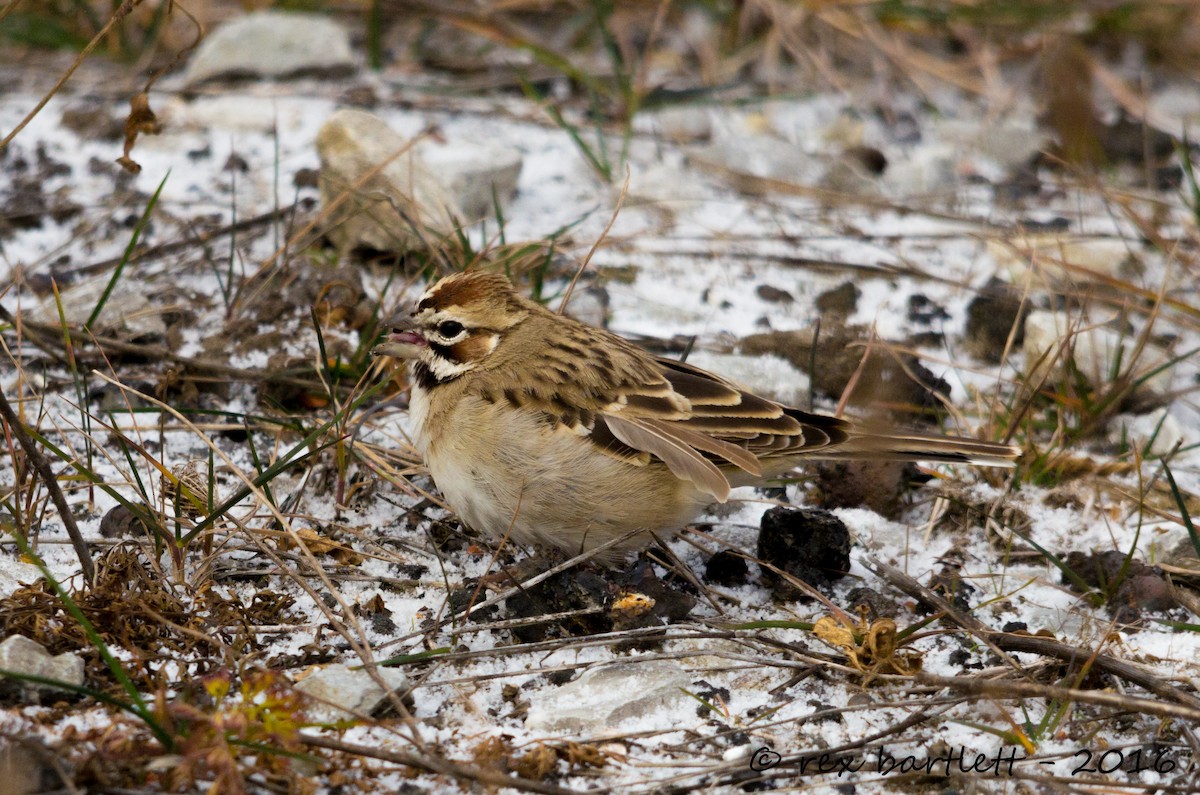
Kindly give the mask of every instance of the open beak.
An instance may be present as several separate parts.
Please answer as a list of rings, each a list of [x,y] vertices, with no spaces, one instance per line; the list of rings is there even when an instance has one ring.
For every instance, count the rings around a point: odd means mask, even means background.
[[[420,354],[421,350],[428,347],[426,339],[412,327],[411,322],[408,318],[398,320],[392,331],[385,340],[372,350],[373,356],[388,356],[401,359],[408,359],[417,358]]]

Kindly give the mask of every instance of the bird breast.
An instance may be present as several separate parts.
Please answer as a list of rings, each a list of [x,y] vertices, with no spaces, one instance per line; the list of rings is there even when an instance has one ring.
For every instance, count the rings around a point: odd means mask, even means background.
[[[659,462],[639,466],[604,453],[572,429],[553,422],[536,410],[514,407],[503,401],[491,402],[477,395],[463,395],[449,411],[431,411],[430,395],[414,387],[411,410],[417,444],[438,487],[449,505],[467,524],[498,539],[506,536],[519,543],[549,544],[571,554],[591,549],[636,529],[662,532],[680,529],[703,509],[711,499],[675,476]],[[634,537],[614,553],[619,556],[624,548],[644,546],[647,539]]]

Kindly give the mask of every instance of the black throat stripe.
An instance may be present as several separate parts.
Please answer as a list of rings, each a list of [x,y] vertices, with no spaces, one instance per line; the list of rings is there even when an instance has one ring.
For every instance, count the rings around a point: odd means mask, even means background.
[[[423,362],[417,361],[412,364],[411,371],[413,377],[417,384],[424,390],[429,391],[443,383]]]
[[[428,344],[429,348],[436,354],[447,361],[454,363],[456,360],[452,352],[452,347],[431,341],[429,341]]]

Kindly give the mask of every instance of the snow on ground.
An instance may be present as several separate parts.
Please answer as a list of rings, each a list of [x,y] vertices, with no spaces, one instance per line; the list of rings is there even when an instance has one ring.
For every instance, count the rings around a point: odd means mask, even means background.
[[[1158,724],[1150,715],[1104,722],[1085,704],[1055,722],[1048,702],[960,701],[935,688],[915,695],[897,680],[864,688],[851,669],[830,667],[830,650],[802,628],[745,627],[759,621],[813,622],[830,611],[818,601],[777,601],[753,572],[745,584],[713,587],[714,603],[700,598],[690,617],[644,649],[577,643],[507,652],[518,640],[511,630],[468,625],[428,629],[428,620],[447,611],[448,591],[487,572],[491,555],[466,545],[435,553],[432,528],[447,517],[414,498],[355,464],[350,475],[369,483],[344,506],[335,504],[332,449],[319,453],[311,481],[292,471],[274,482],[275,498],[296,528],[335,529],[360,557],[332,579],[344,604],[362,606],[378,595],[391,622],[344,616],[379,658],[445,647],[452,655],[413,671],[412,727],[395,722],[350,729],[341,739],[372,747],[410,749],[411,733],[449,759],[470,761],[489,737],[519,751],[567,739],[601,748],[611,762],[603,768],[575,767],[557,783],[566,787],[650,792],[675,786],[733,792],[759,772],[778,787],[859,785],[859,792],[891,791],[896,779],[886,765],[853,773],[770,773],[772,754],[817,756],[826,748],[851,764],[959,752],[1038,757],[1016,765],[1022,776],[1072,776],[1081,751],[1145,747]],[[931,327],[945,338],[920,350],[972,424],[1001,389],[1011,396],[1013,370],[970,359],[961,342],[968,302],[999,266],[982,242],[998,225],[1035,217],[1067,217],[1073,233],[1137,238],[1132,226],[1095,195],[1065,184],[1018,207],[1000,206],[964,176],[1005,173],[985,151],[962,146],[914,100],[920,144],[902,141],[873,118],[863,138],[912,170],[948,147],[956,157],[918,180],[940,179],[940,200],[925,205],[892,182],[881,189],[907,212],[873,206],[879,194],[831,207],[803,194],[742,195],[717,174],[645,129],[635,136],[629,196],[678,191],[664,202],[629,202],[591,264],[597,271],[632,267],[630,280],[605,279],[610,328],[625,335],[697,337],[693,362],[806,406],[810,378],[782,359],[732,356],[735,340],[767,329],[802,330],[816,322],[815,297],[849,280],[862,291],[849,320],[897,342],[925,328],[906,317],[912,296],[920,293],[945,312]],[[163,183],[159,205],[140,242],[147,247],[178,241],[201,218],[208,229],[317,196],[314,188],[293,186],[298,171],[316,168],[315,133],[337,104],[332,83],[251,83],[186,99],[169,81],[151,96],[168,126],[162,135],[142,137],[133,154],[144,168],[136,177],[114,171],[119,144],[74,133],[59,121],[83,97],[69,89],[55,98],[16,139],[0,187],[11,186],[17,157],[34,167],[40,152],[66,169],[41,184],[80,206],[72,218],[9,231],[0,242],[1,305],[21,316],[48,296],[33,283],[121,255],[150,195]],[[911,505],[889,520],[864,507],[836,510],[854,537],[850,575],[824,591],[833,605],[847,607],[851,589],[866,586],[894,604],[901,628],[920,620],[912,601],[886,586],[868,565],[873,556],[925,583],[953,562],[973,614],[991,628],[1020,625],[1080,648],[1135,660],[1176,684],[1200,682],[1200,634],[1146,620],[1138,630],[1113,627],[1110,613],[1067,588],[1058,570],[1016,535],[984,530],[978,518],[952,526],[935,522],[938,494],[1009,504],[1026,518],[1023,536],[1052,553],[1148,550],[1164,529],[1180,541],[1180,526],[1136,510],[1137,473],[1112,474],[1110,490],[1086,478],[1072,500],[1053,488],[978,486],[979,473],[959,468],[910,496]],[[522,98],[499,96],[456,107],[455,99],[375,108],[395,129],[409,136],[436,125],[441,147],[478,139],[518,147],[525,161],[516,196],[505,211],[507,241],[540,239],[571,225],[568,255],[582,258],[609,221],[619,190],[595,179],[569,138]],[[44,430],[90,463],[105,482],[134,499],[131,460],[155,499],[162,499],[159,473],[107,443],[105,423],[118,427],[169,467],[191,459],[206,469],[210,448],[178,419],[146,406],[131,414],[116,397],[92,423],[90,451],[71,375],[5,331],[9,353],[27,369],[22,380],[6,358],[3,387]],[[123,281],[182,304],[176,354],[196,358],[227,323],[227,278],[253,274],[306,215],[233,242],[222,237],[205,259],[189,249],[132,265]],[[530,729],[524,716],[580,672],[654,658],[686,673],[689,691],[611,725],[568,731]],[[359,661],[316,600],[328,587],[312,577],[283,578],[254,546],[235,533],[214,564],[229,577],[221,587],[248,594],[263,581],[294,599],[295,628],[275,628],[258,659],[302,658],[306,646],[351,664]],[[817,158],[836,156],[826,134],[853,105],[852,96],[824,95],[707,111],[728,148],[745,141],[792,141]],[[705,535],[670,543],[685,567],[702,575],[709,553],[728,546],[753,554],[761,514],[778,496],[742,488],[733,507],[706,518]],[[935,622],[912,645],[928,673],[952,678],[1004,673],[1007,663],[964,635],[938,632]],[[250,446],[233,434],[211,431],[217,484],[227,496],[256,468]],[[297,337],[257,349],[226,351],[227,365],[256,371],[280,353],[313,359],[307,306],[295,306]],[[72,579],[79,569],[60,523],[50,509],[37,522],[37,550],[57,578]],[[1117,790],[1175,781],[1191,757],[1176,732],[1163,739],[1182,764],[1172,773],[1109,771],[1093,779]],[[85,537],[100,543],[100,519],[118,503],[102,491],[69,491]],[[0,595],[38,577],[10,542],[0,547]],[[95,726],[103,710],[86,706],[30,730],[54,738]],[[373,779],[378,792],[449,788],[451,778],[404,772]],[[359,439],[378,445],[403,438],[406,416],[401,408],[371,419]],[[402,297],[390,271],[360,269],[365,294],[394,306]],[[39,95],[13,89],[0,96],[0,129],[11,129]],[[1171,464],[1182,489],[1200,492],[1200,456],[1193,447]],[[273,461],[301,438],[259,429],[253,453]],[[1172,407],[1183,421],[1185,446],[1197,444],[1195,394],[1185,389]],[[272,412],[236,387],[211,408],[234,414]],[[888,269],[894,273],[800,267],[782,258],[806,258]],[[1164,278],[1164,258],[1140,247],[1150,291]],[[233,514],[250,527],[270,525],[262,505],[245,501]],[[1167,325],[1155,329],[1181,337],[1176,351],[1196,347],[1195,327]],[[982,789],[1000,791],[1008,779],[978,767],[971,779]],[[117,92],[94,90],[92,99],[116,116],[123,111]],[[363,342],[352,329],[325,332],[348,351]],[[1160,194],[1179,224],[1190,223],[1177,194]],[[978,108],[956,96],[964,124],[984,124]],[[358,77],[388,96],[401,89],[388,78]],[[0,457],[0,490],[13,488],[11,457]],[[789,292],[791,303],[764,299],[760,284]],[[997,735],[1018,729],[1033,738],[1029,749]],[[932,717],[885,735],[924,708]],[[1021,652],[1018,665],[1044,665],[1047,659]],[[792,486],[786,495],[800,503],[809,489]],[[764,117],[782,138],[757,132]],[[137,389],[154,391],[139,365]],[[130,384],[120,364],[107,375]],[[1157,560],[1174,559],[1160,542]],[[1011,123],[1034,127],[1028,114]],[[1042,681],[1058,681],[1052,664]]]

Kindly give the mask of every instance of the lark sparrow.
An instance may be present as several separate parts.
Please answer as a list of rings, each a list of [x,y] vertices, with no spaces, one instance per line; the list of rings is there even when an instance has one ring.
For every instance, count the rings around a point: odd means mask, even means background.
[[[755,484],[782,474],[804,459],[914,459],[1011,467],[1019,449],[1003,444],[956,437],[872,434],[846,420],[791,408],[748,392],[714,374],[682,362],[655,357],[619,336],[560,315],[518,294],[506,278],[495,273],[469,272],[447,276],[429,288],[374,353],[410,361],[412,382],[410,405],[412,438],[449,506],[469,525],[495,537],[559,548],[570,554],[586,551],[638,529],[667,533],[683,527],[714,501],[726,501],[732,486]],[[648,535],[640,534],[599,556],[611,563],[648,541]]]

